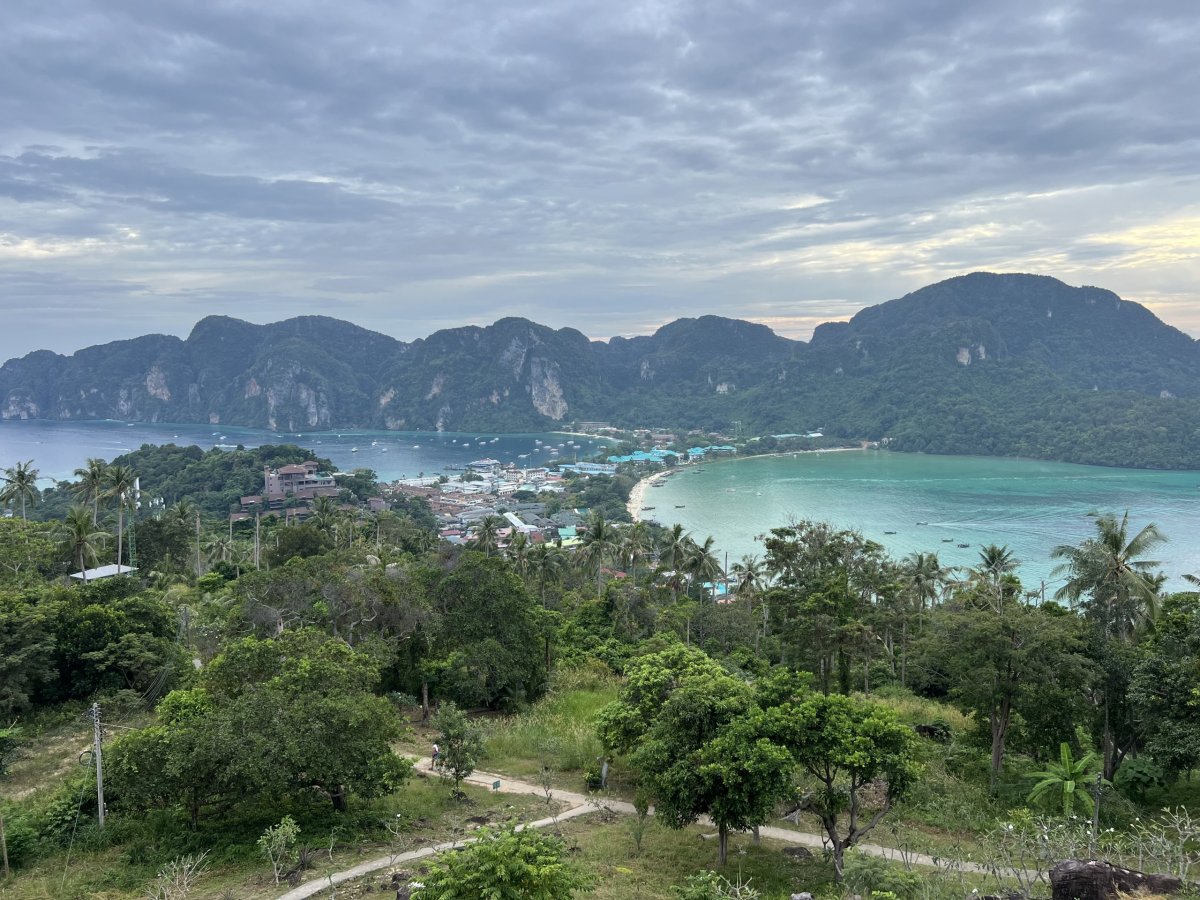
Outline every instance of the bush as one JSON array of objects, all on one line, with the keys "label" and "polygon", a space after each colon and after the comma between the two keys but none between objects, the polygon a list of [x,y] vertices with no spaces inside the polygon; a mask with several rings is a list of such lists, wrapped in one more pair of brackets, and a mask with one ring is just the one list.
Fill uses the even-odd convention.
[{"label": "bush", "polygon": [[577,893],[591,890],[591,879],[565,863],[563,844],[555,838],[530,829],[517,832],[512,824],[498,830],[481,829],[475,842],[456,852],[444,854],[433,863],[420,888],[412,895],[414,900],[476,900],[483,897],[520,897],[529,900],[568,900]]},{"label": "bush", "polygon": [[917,873],[906,870],[879,857],[869,856],[859,852],[851,852],[845,856],[844,882],[849,891],[862,896],[879,898],[881,894],[889,894],[893,897],[909,900],[917,896],[922,884],[921,878]]},{"label": "bush", "polygon": [[739,875],[738,882],[732,882],[715,872],[706,870],[689,877],[685,885],[672,888],[679,900],[757,900],[761,895],[759,891],[751,886],[748,880],[743,884]]}]

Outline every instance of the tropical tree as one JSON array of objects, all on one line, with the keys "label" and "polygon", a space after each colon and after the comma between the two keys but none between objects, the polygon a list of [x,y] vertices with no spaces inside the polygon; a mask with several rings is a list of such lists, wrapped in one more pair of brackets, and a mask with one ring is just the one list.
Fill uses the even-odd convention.
[{"label": "tropical tree", "polygon": [[559,580],[567,565],[565,554],[560,548],[551,544],[543,543],[535,546],[528,554],[529,575],[537,582],[542,606],[546,607],[546,583]]},{"label": "tropical tree", "polygon": [[1147,753],[1171,781],[1200,765],[1200,678],[1200,599],[1193,592],[1174,594],[1165,600],[1142,659],[1131,681],[1129,693],[1136,717],[1147,728],[1144,742],[1139,742],[1139,754]]},{"label": "tropical tree", "polygon": [[639,521],[624,530],[620,541],[618,555],[622,565],[628,567],[632,574],[636,577],[639,564],[645,561],[649,556],[653,548],[653,540],[649,527],[645,522]]},{"label": "tropical tree", "polygon": [[453,781],[453,794],[456,799],[464,799],[460,784],[472,774],[483,751],[483,732],[470,723],[465,713],[449,700],[443,701],[433,720],[434,727],[438,729],[438,742],[439,750],[437,768]]},{"label": "tropical tree", "polygon": [[659,571],[671,573],[670,580],[674,600],[677,601],[688,554],[691,539],[680,524],[676,523],[661,536],[659,547]]},{"label": "tropical tree", "polygon": [[[915,742],[912,729],[898,721],[895,713],[887,707],[843,696],[812,694],[798,701],[766,710],[769,723],[764,730],[775,742],[786,746],[815,789],[810,794],[810,808],[821,821],[832,851],[837,881],[843,879],[845,851],[859,843],[910,789],[920,769],[914,758]],[[883,783],[882,802],[875,801],[870,815],[864,807],[867,793]],[[847,820],[843,830],[843,813]]]},{"label": "tropical tree", "polygon": [[[765,566],[757,555],[744,555],[740,561],[733,564],[731,571],[734,577],[734,593],[740,598],[744,599],[747,605],[747,616],[753,618],[753,600],[760,595],[767,583]],[[765,637],[767,625],[768,605],[764,602],[760,604],[763,618],[761,630],[756,628],[754,632],[754,647],[757,654],[760,636]]]},{"label": "tropical tree", "polygon": [[329,538],[333,538],[338,512],[337,502],[329,496],[318,496],[313,501],[311,507],[312,514],[308,521],[311,526]]},{"label": "tropical tree", "polygon": [[515,572],[524,579],[528,576],[530,563],[529,555],[531,547],[528,537],[524,532],[516,532],[505,549],[505,556],[512,565]]},{"label": "tropical tree", "polygon": [[229,535],[219,534],[206,544],[204,548],[208,561],[212,563],[229,561],[236,545],[235,541]]},{"label": "tropical tree", "polygon": [[909,644],[908,628],[911,615],[915,608],[918,633],[923,624],[927,607],[932,610],[941,595],[947,571],[941,564],[937,554],[916,552],[903,559],[899,569],[900,590],[896,598],[899,605],[897,618],[900,629],[900,665],[899,678],[902,686],[907,684],[907,668]]},{"label": "tropical tree", "polygon": [[1054,739],[1070,733],[1075,723],[1073,716],[1094,675],[1079,618],[1053,609],[1026,603],[1018,596],[1006,596],[1004,611],[996,613],[988,586],[980,584],[940,608],[916,647],[924,676],[948,692],[949,699],[991,733],[991,788],[994,792],[1014,722],[1023,719],[1028,730],[1040,725],[1042,733],[1050,732]]},{"label": "tropical tree", "polygon": [[909,554],[902,563],[901,576],[905,586],[916,605],[919,619],[924,614],[926,607],[932,608],[939,598],[948,571],[941,565],[937,553],[918,553]]},{"label": "tropical tree", "polygon": [[614,557],[618,549],[619,536],[616,528],[606,521],[602,513],[596,513],[590,520],[588,526],[581,539],[582,545],[577,552],[577,559],[581,569],[594,570],[596,578],[596,592],[598,598],[601,593],[601,583],[604,562]]},{"label": "tropical tree", "polygon": [[1099,703],[1102,709],[1103,776],[1111,780],[1126,753],[1137,744],[1138,728],[1127,700],[1130,681],[1137,663],[1135,644],[1139,631],[1154,620],[1158,609],[1158,592],[1161,585],[1157,562],[1146,559],[1146,554],[1167,540],[1153,522],[1130,537],[1128,510],[1119,521],[1113,513],[1095,513],[1096,534],[1077,546],[1061,545],[1052,550],[1052,558],[1064,560],[1053,570],[1054,577],[1066,575],[1067,581],[1056,593],[1054,598],[1082,604],[1085,615],[1096,631],[1094,654],[1104,673],[1100,686]]},{"label": "tropical tree", "polygon": [[630,662],[618,700],[601,710],[597,718],[599,734],[606,747],[629,756],[645,790],[652,795],[659,820],[671,828],[682,829],[707,813],[718,827],[718,859],[725,864],[729,830],[752,827],[767,820],[779,800],[790,790],[792,763],[788,749],[763,734],[764,721],[753,707],[752,692],[746,683],[729,675],[719,664],[700,651],[675,645],[661,652],[646,655]]},{"label": "tropical tree", "polygon": [[198,511],[196,505],[186,498],[182,498],[166,509],[165,516],[169,521],[185,529],[193,529]]},{"label": "tropical tree", "polygon": [[19,461],[13,466],[4,470],[3,481],[3,488],[0,488],[0,502],[14,504],[19,500],[22,519],[26,521],[26,506],[36,503],[39,493],[36,483],[40,475],[39,470],[33,467],[33,459],[23,462]]},{"label": "tropical tree", "polygon": [[73,473],[79,481],[75,489],[82,502],[92,505],[92,526],[98,524],[98,513],[99,501],[104,494],[108,479],[108,465],[105,460],[97,458],[89,458],[84,467],[76,468]]},{"label": "tropical tree", "polygon": [[122,550],[124,539],[125,509],[132,509],[136,499],[133,495],[136,481],[136,476],[130,467],[122,465],[113,465],[108,468],[107,496],[116,499],[118,516],[117,557],[118,568],[122,563]]},{"label": "tropical tree", "polygon": [[1046,770],[1030,773],[1030,777],[1040,779],[1028,796],[1029,803],[1050,801],[1061,810],[1064,817],[1069,817],[1073,814],[1076,801],[1080,804],[1084,813],[1090,815],[1094,807],[1094,801],[1088,790],[1092,783],[1097,755],[1089,750],[1079,759],[1074,758],[1069,744],[1063,741],[1060,745],[1060,756],[1058,761],[1047,765]]},{"label": "tropical tree", "polygon": [[158,721],[145,728],[123,733],[105,754],[105,767],[121,806],[128,810],[185,807],[194,826],[204,809],[224,810],[237,803],[323,792],[337,811],[345,811],[350,793],[369,799],[393,792],[410,773],[412,764],[393,753],[390,745],[403,731],[400,718],[389,702],[378,695],[380,662],[373,655],[313,631],[287,632],[272,640],[244,639],[231,645],[199,674],[192,689],[171,692],[160,704]]},{"label": "tropical tree", "polygon": [[1004,593],[1012,587],[1008,579],[1016,570],[1020,563],[1006,545],[1002,546],[991,544],[981,548],[979,554],[980,562],[973,572],[974,579],[987,586],[997,612],[1004,610]]},{"label": "tropical tree", "polygon": [[488,558],[498,547],[499,541],[499,532],[506,521],[498,516],[490,515],[482,518],[476,527],[476,532],[473,541],[477,549],[483,551]]},{"label": "tropical tree", "polygon": [[1146,559],[1145,555],[1167,540],[1154,523],[1149,523],[1131,538],[1129,532],[1129,514],[1127,510],[1119,521],[1113,513],[1095,514],[1096,534],[1078,546],[1060,545],[1052,551],[1052,558],[1064,560],[1053,572],[1054,577],[1066,574],[1067,582],[1055,593],[1055,599],[1065,599],[1074,603],[1087,596],[1085,613],[1100,626],[1106,636],[1130,643],[1138,626],[1153,620],[1157,610],[1158,597],[1156,577],[1159,562]]},{"label": "tropical tree", "polygon": [[58,536],[61,543],[70,551],[74,564],[79,571],[84,573],[85,583],[89,559],[93,565],[97,562],[97,551],[100,544],[107,536],[105,532],[96,529],[92,519],[92,511],[85,506],[76,504],[70,507],[59,529]]},{"label": "tropical tree", "polygon": [[685,568],[694,583],[700,586],[701,599],[703,599],[703,584],[708,583],[714,583],[723,573],[722,568],[713,551],[714,541],[713,536],[708,536],[702,545],[691,540],[685,560]]}]

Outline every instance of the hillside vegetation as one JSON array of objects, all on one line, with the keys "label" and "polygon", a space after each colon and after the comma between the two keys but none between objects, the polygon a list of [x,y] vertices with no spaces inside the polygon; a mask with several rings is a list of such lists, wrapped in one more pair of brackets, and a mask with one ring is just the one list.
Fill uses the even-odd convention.
[{"label": "hillside vegetation", "polygon": [[[1008,548],[987,545],[971,568],[947,569],[932,552],[892,560],[877,543],[818,522],[792,522],[762,536],[762,553],[722,571],[709,543],[675,529],[588,520],[575,549],[510,542],[480,528],[465,546],[438,542],[421,510],[390,509],[374,520],[334,508],[299,526],[264,520],[256,537],[268,550],[256,564],[241,536],[194,506],[125,511],[137,539],[181,533],[178,550],[139,545],[144,568],[132,575],[75,585],[61,577],[69,559],[106,540],[114,498],[105,492],[49,522],[0,521],[0,825],[12,874],[0,883],[0,897],[143,897],[202,854],[207,868],[187,897],[267,897],[355,862],[481,833],[486,839],[457,856],[402,868],[404,878],[436,886],[461,869],[516,880],[525,853],[569,896],[722,898],[743,874],[769,899],[808,889],[828,897],[886,891],[904,898],[965,896],[974,888],[1044,895],[1047,868],[1061,857],[1097,853],[1143,868],[1189,876],[1200,872],[1200,812],[1193,774],[1200,762],[1200,593],[1165,593],[1155,562],[1165,536],[1134,517],[1100,513],[1087,541],[1055,548],[1065,585],[1055,599],[1025,591]],[[183,483],[221,466],[169,447],[136,456],[161,483]],[[91,741],[93,714],[102,728],[107,820],[101,828]],[[556,824],[560,798],[591,792],[597,812]],[[549,836],[519,840],[504,823],[550,815]],[[801,832],[828,849],[807,859],[784,853]],[[529,784],[519,797],[485,789],[517,779]],[[873,844],[897,850],[898,863],[874,860]],[[420,778],[437,742],[439,772]],[[746,833],[771,827],[760,847]],[[59,490],[89,497],[84,482]],[[445,897],[426,886],[414,900]]]},{"label": "hillside vegetation", "polygon": [[1046,276],[977,273],[933,285],[858,313],[849,322],[820,325],[809,343],[782,338],[761,325],[713,316],[674,321],[649,336],[591,341],[574,329],[552,329],[520,318],[442,331],[408,344],[334,319],[308,316],[262,327],[220,316],[201,320],[186,340],[156,334],[82,350],[68,358],[41,350],[0,366],[0,417],[195,422],[262,427],[287,431],[350,427],[505,431],[542,430],[589,419],[621,425],[731,430],[736,420],[747,433],[791,433],[818,429],[836,438],[887,441],[893,448],[923,452],[1010,455],[1135,467],[1200,468],[1200,349],[1192,338],[1160,321],[1148,309],[1099,288],[1071,287]]}]

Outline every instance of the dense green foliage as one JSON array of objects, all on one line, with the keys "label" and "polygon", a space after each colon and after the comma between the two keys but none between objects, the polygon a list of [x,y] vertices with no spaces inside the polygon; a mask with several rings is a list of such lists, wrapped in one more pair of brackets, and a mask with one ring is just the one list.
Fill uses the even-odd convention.
[{"label": "dense green foliage", "polygon": [[[93,700],[103,709],[109,823],[97,831],[93,770],[78,765],[79,729],[56,761],[2,803],[18,874],[70,852],[121,870],[121,890],[139,890],[171,859],[213,848],[268,881],[256,845],[265,828],[292,816],[305,843],[335,832],[432,844],[416,813],[408,754],[426,755],[436,739],[453,779],[473,768],[545,780],[546,788],[600,786],[655,804],[655,822],[675,829],[711,816],[722,857],[735,833],[792,813],[829,842],[831,862],[811,861],[824,877],[901,885],[863,867],[850,851],[865,840],[891,842],[907,827],[938,841],[981,841],[1008,816],[1036,835],[1080,826],[1032,823],[1030,803],[1054,815],[1085,810],[1099,769],[1101,823],[1117,830],[1194,794],[1185,781],[1200,761],[1197,593],[1166,594],[1151,557],[1163,537],[1131,516],[1097,515],[1091,538],[1056,550],[1064,586],[1055,601],[1024,591],[1007,548],[986,546],[972,568],[947,570],[931,552],[896,561],[858,533],[798,520],[762,536],[763,557],[747,557],[723,574],[710,545],[682,531],[611,521],[603,512],[627,487],[625,477],[572,481],[568,495],[594,507],[574,549],[493,534],[464,547],[438,543],[419,504],[373,515],[319,503],[306,525],[259,522],[257,558],[250,528],[234,533],[187,498],[164,508],[125,512],[141,560],[154,560],[135,576],[67,583],[76,524],[86,537],[96,514],[102,551],[112,555],[112,497],[89,492],[90,465],[64,491],[77,500],[64,522],[0,521],[0,543],[10,554],[0,573],[0,719],[36,736],[43,723],[72,721]],[[582,875],[540,844],[530,850],[513,847],[472,867],[491,879]],[[182,471],[203,462],[170,450],[163,456]],[[727,580],[727,597],[704,585]],[[177,478],[168,463],[154,477]],[[428,787],[449,805],[449,789]]]},{"label": "dense green foliage", "polygon": [[[166,507],[184,499],[198,508],[207,516],[226,516],[242,497],[263,493],[263,467],[276,468],[315,459],[323,472],[334,472],[333,464],[309,450],[290,444],[261,446],[253,449],[228,450],[216,448],[205,451],[196,446],[158,445],[145,444],[137,450],[119,456],[110,461],[110,466],[126,466],[139,476],[144,507],[160,497]],[[44,518],[61,518],[68,505],[81,494],[65,483],[45,493],[42,506],[37,513]]]},{"label": "dense green foliage", "polygon": [[[1048,277],[978,273],[946,281],[857,313],[849,322],[821,325],[808,344],[779,337],[761,325],[709,316],[672,322],[650,336],[594,342],[572,329],[555,330],[521,319],[443,331],[409,345],[334,319],[308,317],[260,327],[220,316],[204,319],[186,341],[157,335],[88,349],[67,358],[39,351],[0,367],[0,400],[10,416],[56,418],[131,417],[145,421],[218,422],[291,431],[335,427],[514,431],[547,429],[572,421],[605,420],[625,425],[732,430],[735,420],[750,434],[821,431],[842,439],[886,440],[898,450],[1020,456],[1109,465],[1200,469],[1200,349],[1192,339],[1159,321],[1145,308],[1097,288],[1073,288]],[[163,485],[162,496],[184,496],[184,486]]]},{"label": "dense green foliage", "polygon": [[367,797],[392,792],[403,783],[410,766],[392,753],[389,745],[401,732],[400,720],[388,701],[372,694],[379,681],[379,660],[314,631],[289,632],[270,642],[248,637],[234,644],[202,671],[194,688],[169,694],[160,705],[159,724],[119,738],[111,749],[109,767],[114,809],[138,810],[184,805],[194,825],[205,809],[221,809],[259,797],[280,798],[299,791],[318,791],[330,798],[337,809],[345,809],[349,792]]}]

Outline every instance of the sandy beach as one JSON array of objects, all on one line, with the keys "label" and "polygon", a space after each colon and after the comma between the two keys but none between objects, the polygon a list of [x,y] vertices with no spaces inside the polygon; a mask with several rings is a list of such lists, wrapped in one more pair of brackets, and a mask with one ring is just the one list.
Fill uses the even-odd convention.
[{"label": "sandy beach", "polygon": [[627,508],[633,521],[636,522],[641,520],[640,512],[645,503],[647,491],[652,484],[665,479],[670,471],[660,471],[637,482],[631,490],[627,504]]}]

